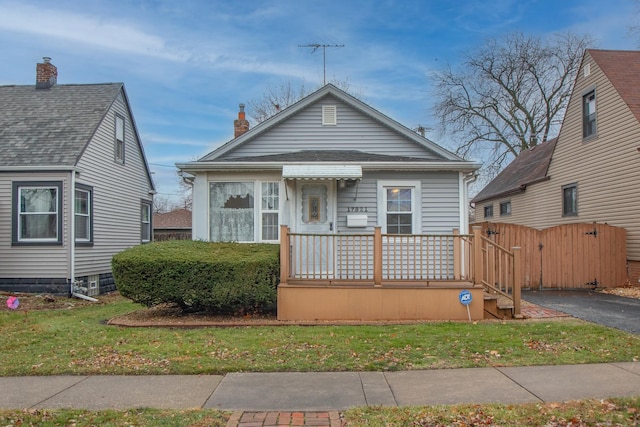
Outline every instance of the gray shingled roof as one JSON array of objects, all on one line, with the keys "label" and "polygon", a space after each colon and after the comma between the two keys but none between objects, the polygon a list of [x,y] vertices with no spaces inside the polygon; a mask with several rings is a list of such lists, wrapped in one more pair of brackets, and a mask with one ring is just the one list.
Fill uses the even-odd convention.
[{"label": "gray shingled roof", "polygon": [[122,83],[71,85],[56,85],[49,89],[36,89],[34,85],[24,86],[0,86],[0,166],[74,166],[103,118],[123,87]]},{"label": "gray shingled roof", "polygon": [[223,159],[224,161],[235,162],[351,162],[415,162],[438,161],[440,159],[429,159],[414,157],[373,154],[355,150],[304,150],[295,152],[269,155],[259,156],[251,156],[228,159]]}]

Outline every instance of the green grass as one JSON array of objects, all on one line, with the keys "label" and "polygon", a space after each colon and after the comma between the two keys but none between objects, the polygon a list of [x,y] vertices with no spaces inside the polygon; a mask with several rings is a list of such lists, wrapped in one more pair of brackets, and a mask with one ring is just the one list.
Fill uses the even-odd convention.
[{"label": "green grass", "polygon": [[444,322],[407,325],[345,326],[273,326],[230,328],[170,329],[156,328],[122,328],[106,325],[106,319],[141,308],[121,298],[113,303],[62,310],[22,311],[0,310],[0,375],[109,374],[222,374],[230,372],[315,371],[380,371],[474,367],[594,363],[639,360],[640,356],[640,338],[620,331],[576,320],[537,322],[516,321],[506,322]]},{"label": "green grass", "polygon": [[[458,405],[423,407],[377,407],[353,408],[344,412],[346,427],[387,427],[426,426],[433,427],[456,426],[556,426],[632,426],[640,424],[640,397],[599,400],[586,400],[561,403],[537,403],[514,405],[488,404],[484,405]],[[7,426],[31,425],[50,426],[72,425],[77,427],[94,426],[206,426],[221,427],[225,426],[229,417],[229,413],[212,410],[169,410],[139,409],[123,411],[94,411],[61,409],[59,410],[0,410],[0,425]]]}]

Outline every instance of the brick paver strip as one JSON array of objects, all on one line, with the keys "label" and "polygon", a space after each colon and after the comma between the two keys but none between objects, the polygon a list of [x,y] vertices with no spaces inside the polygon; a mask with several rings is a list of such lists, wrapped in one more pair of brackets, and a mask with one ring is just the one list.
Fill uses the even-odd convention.
[{"label": "brick paver strip", "polygon": [[310,427],[341,427],[342,423],[340,418],[340,414],[336,411],[325,412],[234,412],[228,421],[227,427],[291,427],[295,426]]}]

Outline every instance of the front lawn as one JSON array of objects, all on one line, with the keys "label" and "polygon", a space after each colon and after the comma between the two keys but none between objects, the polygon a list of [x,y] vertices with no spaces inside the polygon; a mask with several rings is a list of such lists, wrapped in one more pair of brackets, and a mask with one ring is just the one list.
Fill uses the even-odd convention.
[{"label": "front lawn", "polygon": [[640,360],[640,337],[620,331],[572,319],[557,321],[462,322],[438,322],[407,325],[327,326],[271,326],[228,328],[173,329],[153,328],[123,328],[105,325],[108,318],[142,308],[118,296],[109,303],[51,310],[10,310],[4,306],[0,313],[0,375],[117,374],[222,374],[230,372],[319,371],[378,371],[475,367],[574,364]]}]

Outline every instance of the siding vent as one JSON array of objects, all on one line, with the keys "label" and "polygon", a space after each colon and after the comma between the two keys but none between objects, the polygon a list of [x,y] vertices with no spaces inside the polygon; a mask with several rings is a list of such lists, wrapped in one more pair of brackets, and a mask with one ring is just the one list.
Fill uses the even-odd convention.
[{"label": "siding vent", "polygon": [[584,77],[588,77],[590,74],[590,64],[588,63],[584,66],[583,73]]},{"label": "siding vent", "polygon": [[322,108],[322,125],[337,125],[337,107],[334,105],[323,105]]},{"label": "siding vent", "polygon": [[99,295],[99,275],[90,275],[92,276],[88,276],[88,290],[87,294],[90,296],[95,296]]}]

